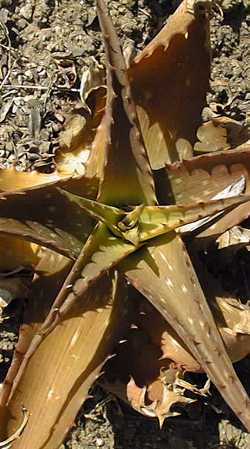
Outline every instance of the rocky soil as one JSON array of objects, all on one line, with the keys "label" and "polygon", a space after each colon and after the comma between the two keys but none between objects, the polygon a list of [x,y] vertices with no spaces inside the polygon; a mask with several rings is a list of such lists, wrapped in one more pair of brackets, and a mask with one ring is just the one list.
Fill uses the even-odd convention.
[{"label": "rocky soil", "polygon": [[[68,115],[80,102],[79,89],[83,71],[95,61],[103,62],[103,48],[93,0],[0,0],[0,167],[7,167],[15,163],[19,170],[36,168],[47,171],[53,169],[53,157],[58,147],[58,136]],[[156,423],[133,412],[97,386],[93,391],[93,398],[88,401],[78,415],[75,426],[61,449],[143,449],[215,449],[220,447],[226,449],[246,449],[250,447],[250,436],[243,432],[229,410],[215,393],[213,402],[208,406],[203,405],[188,415],[167,421],[161,431]],[[247,0],[222,0],[215,10],[211,31],[213,63],[210,92],[208,92],[208,106],[203,112],[205,119],[219,112],[245,123],[250,123],[250,6]],[[161,27],[177,6],[178,0],[111,0],[109,6],[113,19],[124,47],[132,46],[135,52],[140,51]],[[6,372],[16,340],[16,330],[23,306],[14,304],[7,314],[11,317],[2,323],[0,330],[0,381]],[[249,378],[250,361],[244,360],[238,364],[237,368],[243,383]]]}]

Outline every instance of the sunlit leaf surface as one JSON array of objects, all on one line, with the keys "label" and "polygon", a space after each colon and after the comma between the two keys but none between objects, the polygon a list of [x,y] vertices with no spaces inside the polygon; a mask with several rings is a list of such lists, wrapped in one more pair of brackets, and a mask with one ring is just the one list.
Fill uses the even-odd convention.
[{"label": "sunlit leaf surface", "polygon": [[[248,196],[212,201],[206,201],[244,175],[248,188],[248,151],[215,154],[169,166],[160,174],[153,171],[178,158],[180,147],[193,143],[208,85],[209,73],[209,53],[207,35],[207,15],[198,15],[188,9],[185,0],[160,33],[136,60],[128,73],[117,38],[103,0],[97,0],[97,10],[106,50],[107,68],[107,100],[104,112],[103,91],[98,97],[91,120],[78,128],[71,123],[71,133],[64,141],[65,152],[76,158],[75,172],[82,163],[82,151],[88,147],[91,151],[85,174],[80,170],[81,177],[73,177],[69,163],[70,179],[55,179],[48,184],[35,182],[40,188],[32,188],[27,180],[24,187],[17,183],[23,190],[3,193],[0,202],[0,216],[4,223],[12,226],[8,233],[43,245],[44,257],[30,263],[35,267],[34,304],[30,303],[11,367],[1,390],[1,439],[10,436],[21,423],[21,405],[29,411],[29,421],[15,447],[19,449],[55,449],[59,447],[89,389],[114,347],[127,324],[124,314],[126,310],[124,278],[140,292],[164,318],[173,332],[169,342],[178,342],[178,351],[161,347],[170,358],[164,368],[168,374],[172,362],[179,363],[195,371],[205,371],[246,428],[250,431],[250,408],[249,399],[235,372],[219,331],[220,325],[216,313],[212,314],[182,240],[172,230],[184,223],[188,223],[248,200]],[[175,402],[188,403],[183,394],[186,389],[195,390],[175,373],[169,384],[177,388],[170,397],[162,387],[163,379],[151,376],[152,384],[148,391],[149,398],[160,400],[156,408],[145,407],[143,378],[139,390],[133,378],[128,386],[128,398],[137,410],[150,416],[157,416],[161,425],[166,417],[173,416],[170,408]],[[138,376],[143,364],[159,371],[162,366],[158,349],[150,347],[138,361]],[[239,354],[234,346],[240,342],[228,339],[228,352],[234,360]],[[227,309],[228,329],[234,320],[232,309]],[[206,394],[197,389],[196,394]],[[171,194],[174,205],[170,206]],[[132,86],[133,100],[129,80]]]}]

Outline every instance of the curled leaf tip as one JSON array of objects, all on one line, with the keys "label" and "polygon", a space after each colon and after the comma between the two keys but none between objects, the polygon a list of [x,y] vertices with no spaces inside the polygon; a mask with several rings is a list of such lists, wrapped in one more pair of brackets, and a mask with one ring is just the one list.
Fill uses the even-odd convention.
[{"label": "curled leaf tip", "polygon": [[21,423],[17,430],[13,433],[10,437],[3,441],[0,441],[0,448],[5,449],[10,449],[16,440],[19,439],[23,432],[28,422],[29,418],[29,414],[28,410],[24,407],[22,407],[22,410],[23,418]]}]

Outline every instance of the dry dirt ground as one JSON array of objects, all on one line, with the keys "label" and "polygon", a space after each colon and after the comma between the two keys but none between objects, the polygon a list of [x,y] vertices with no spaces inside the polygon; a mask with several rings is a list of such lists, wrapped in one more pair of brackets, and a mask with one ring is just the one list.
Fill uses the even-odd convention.
[{"label": "dry dirt ground", "polygon": [[[103,49],[93,0],[0,0],[0,167],[6,167],[14,163],[20,169],[38,168],[44,170],[51,170],[53,166],[53,156],[56,152],[58,135],[68,115],[79,103],[79,89],[82,72],[95,60],[102,61]],[[219,447],[226,449],[250,449],[250,436],[240,430],[240,425],[214,391],[214,398],[210,405],[203,404],[192,413],[166,422],[162,430],[158,429],[158,424],[134,413],[97,387],[93,391],[93,398],[87,402],[77,417],[75,426],[61,449],[93,449],[97,448],[110,449],[215,449]],[[250,102],[250,9],[249,0],[222,0],[223,17],[217,13],[212,21],[212,37],[213,63],[211,87],[208,97],[209,108],[204,111],[204,119],[217,111],[245,123],[250,123]],[[124,47],[133,44],[135,51],[139,51],[153,37],[177,6],[178,0],[113,0],[108,3]],[[16,331],[22,306],[15,305],[9,312],[10,318],[0,328],[0,382],[6,372],[16,340]],[[250,364],[249,359],[238,363],[237,369],[242,380],[246,384],[249,378]],[[247,291],[250,271],[244,270]],[[237,275],[231,282],[240,282]]]}]

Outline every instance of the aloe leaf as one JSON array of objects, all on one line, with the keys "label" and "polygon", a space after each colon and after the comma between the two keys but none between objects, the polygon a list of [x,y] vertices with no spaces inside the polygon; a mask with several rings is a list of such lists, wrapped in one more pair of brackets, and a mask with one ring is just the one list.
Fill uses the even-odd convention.
[{"label": "aloe leaf", "polygon": [[31,172],[19,172],[13,168],[8,169],[0,169],[0,191],[11,191],[21,189],[26,189],[31,187],[62,181],[64,177],[66,181],[69,180],[69,175],[65,176],[60,176],[56,173],[46,174],[33,171]]},{"label": "aloe leaf", "polygon": [[37,222],[29,220],[26,221],[16,220],[9,218],[0,218],[0,234],[9,236],[20,237],[24,239],[46,247],[56,251],[61,254],[73,259],[77,258],[78,255],[81,249],[81,242],[80,242],[72,236],[62,231],[58,234],[52,229],[48,226],[47,227],[42,225]]},{"label": "aloe leaf", "polygon": [[136,114],[136,110],[132,99],[124,60],[118,39],[105,5],[102,0],[97,0],[97,10],[105,44],[107,65],[107,95],[106,116],[107,136],[104,166],[98,201],[112,205],[131,205],[143,203],[148,204],[156,204],[153,178],[140,132]]},{"label": "aloe leaf", "polygon": [[3,383],[0,394],[0,406],[6,405],[12,390],[13,384],[22,362],[24,355],[28,349],[32,339],[36,333],[49,312],[55,298],[58,294],[62,286],[65,279],[69,272],[73,262],[67,258],[47,249],[43,249],[39,251],[39,258],[35,268],[39,275],[34,278],[31,288],[30,296],[32,299],[27,305],[24,311],[23,323],[20,327],[18,341],[16,345],[11,364]]},{"label": "aloe leaf", "polygon": [[173,234],[166,237],[160,237],[147,247],[143,248],[120,265],[127,278],[161,313],[189,348],[197,360],[205,370],[224,398],[248,430],[250,430],[250,401],[233,368],[215,324],[212,315],[202,291],[184,246],[180,239]]},{"label": "aloe leaf", "polygon": [[87,199],[83,197],[66,191],[61,188],[61,193],[67,197],[69,201],[78,205],[89,215],[96,220],[104,223],[108,226],[110,225],[114,225],[121,220],[124,215],[125,214],[123,210],[110,206],[103,204],[93,200]]},{"label": "aloe leaf", "polygon": [[141,213],[139,222],[140,224],[140,242],[147,240],[175,229],[186,224],[194,222],[196,220],[222,212],[240,203],[249,201],[249,196],[243,194],[242,196],[196,203],[192,205],[162,206],[145,206]]},{"label": "aloe leaf", "polygon": [[209,88],[210,60],[210,54],[208,38],[208,22],[206,17],[197,16],[189,11],[186,1],[183,1],[173,15],[169,17],[166,24],[160,32],[135,59],[134,63],[129,70],[132,91],[136,105],[142,132],[152,168],[157,169],[164,167],[166,163],[178,160],[177,146],[183,142],[194,144],[196,140],[195,132],[201,121],[201,111],[206,103],[206,94]]},{"label": "aloe leaf", "polygon": [[[71,272],[64,283],[64,288],[57,298],[44,324],[45,332],[47,326],[47,322],[54,325],[64,317],[67,312],[71,309],[78,297],[82,296],[88,290],[92,283],[96,282],[99,278],[124,258],[137,249],[134,245],[125,242],[111,234],[105,225],[99,223],[90,236],[85,245]],[[54,319],[56,309],[59,309],[59,314],[56,313],[56,319]]]},{"label": "aloe leaf", "polygon": [[55,250],[73,259],[77,257],[80,252],[82,245],[86,240],[93,227],[92,221],[77,205],[72,203],[57,189],[45,186],[46,187],[35,189],[29,189],[25,191],[17,191],[0,194],[0,231],[6,235],[11,235],[26,239]]},{"label": "aloe leaf", "polygon": [[89,388],[98,376],[107,357],[112,354],[113,343],[119,338],[126,322],[126,307],[123,300],[123,284],[116,276],[105,277],[93,286],[83,301],[76,303],[74,311],[67,318],[62,326],[58,326],[51,334],[47,336],[30,360],[22,376],[17,389],[13,392],[8,404],[8,410],[12,417],[5,429],[7,436],[13,433],[13,429],[17,429],[20,418],[20,404],[24,404],[29,414],[29,419],[26,427],[21,437],[15,444],[16,449],[30,448],[35,449],[55,449],[59,447],[73,423],[82,402],[87,398]]},{"label": "aloe leaf", "polygon": [[[212,198],[213,200],[231,198],[242,194],[242,193],[245,189],[245,177],[242,176],[238,181],[233,184],[230,185],[214,197]],[[215,218],[219,220],[221,215],[220,213],[219,213],[215,215],[215,216],[203,218],[195,221],[192,223],[180,227],[178,231],[182,234],[191,232],[203,227],[209,223],[215,221]],[[209,228],[213,229],[213,225]]]},{"label": "aloe leaf", "polygon": [[84,246],[82,251],[65,281],[61,290],[57,296],[46,318],[39,331],[39,334],[34,337],[33,344],[26,353],[18,374],[14,382],[18,383],[20,375],[23,372],[28,361],[47,334],[51,333],[58,323],[64,320],[66,315],[71,311],[82,296],[88,292],[89,288],[94,284],[109,270],[128,255],[136,250],[135,246],[125,242],[112,235],[105,225],[98,224]]},{"label": "aloe leaf", "polygon": [[23,417],[22,421],[20,425],[15,431],[12,435],[5,440],[4,441],[0,441],[0,448],[5,449],[10,449],[15,441],[19,439],[23,432],[28,422],[29,416],[28,412],[27,411],[24,407],[22,407],[22,411]]},{"label": "aloe leaf", "polygon": [[[235,185],[242,176],[246,181],[246,194],[250,189],[249,179],[250,169],[250,150],[246,144],[242,149],[238,149],[210,154],[196,157],[188,161],[185,161],[167,166],[166,169],[173,193],[174,199],[177,204],[192,199],[192,201],[205,201],[218,194],[230,185]],[[231,227],[238,224],[249,216],[249,205],[247,203],[238,206],[198,235],[199,244],[204,246]],[[202,185],[202,189],[197,187]]]},{"label": "aloe leaf", "polygon": [[229,185],[234,183],[243,176],[246,178],[246,194],[250,189],[249,179],[250,171],[250,147],[245,147],[242,149],[237,149],[204,155],[170,165],[166,165],[166,171],[172,190],[174,202],[183,204],[192,201],[205,201],[215,196]]},{"label": "aloe leaf", "polygon": [[[40,448],[55,449],[61,441],[90,385],[104,360],[103,335],[112,335],[108,313],[106,289],[102,290],[108,272],[119,263],[128,278],[160,311],[187,344],[192,353],[214,381],[226,399],[248,428],[250,429],[249,404],[242,388],[234,373],[190,263],[178,239],[174,239],[172,234],[161,239],[155,239],[148,249],[139,249],[138,233],[143,208],[141,204],[152,205],[156,203],[153,179],[143,144],[140,140],[140,133],[130,92],[125,66],[117,39],[103,2],[98,0],[98,13],[105,40],[108,70],[108,95],[105,120],[107,128],[101,156],[96,173],[103,172],[98,198],[99,203],[82,200],[85,206],[81,207],[79,198],[56,191],[66,208],[60,209],[48,196],[50,211],[47,215],[44,206],[40,213],[31,208],[32,216],[20,209],[15,213],[13,207],[9,219],[37,221],[40,226],[49,226],[60,235],[64,232],[79,239],[82,244],[86,241],[86,236],[90,235],[70,273],[67,277],[47,317],[19,358],[9,378],[10,383],[3,404],[8,400],[11,414],[17,418],[21,404],[27,401],[31,411],[31,419],[25,432],[17,447],[26,449],[32,436],[32,449]],[[186,22],[180,41],[194,43],[198,35],[191,30],[192,26],[200,28],[201,34],[205,39],[205,24],[187,16],[183,9]],[[110,222],[121,219],[117,225],[123,225],[122,234],[126,241],[110,231]],[[41,361],[47,366],[51,390],[47,384],[40,371]],[[166,49],[159,39],[152,50],[151,55],[161,54]],[[82,213],[83,209],[99,222],[92,233],[92,224]],[[153,209],[149,209],[142,227],[153,224]],[[82,183],[83,196],[93,197],[96,186],[86,194],[85,177]],[[136,206],[130,213],[121,215],[122,211],[113,207]],[[162,220],[169,221],[155,210],[158,231],[162,224]],[[79,184],[72,186],[71,182],[66,188],[81,195]],[[164,141],[165,136],[157,131],[155,142]],[[35,207],[35,194],[34,189],[29,189],[29,194]],[[58,349],[50,356],[54,341],[58,342]],[[176,147],[179,137],[173,132],[173,142]],[[40,416],[44,416],[44,425],[39,430]],[[45,414],[44,405],[51,407],[47,418]],[[190,80],[184,77],[185,86],[192,84]],[[86,333],[92,337],[80,340],[79,335],[84,337]],[[152,92],[151,87],[145,90],[146,96]],[[87,346],[89,359],[83,356]],[[40,393],[37,397],[33,391],[37,387]],[[77,341],[76,352],[70,351]],[[6,202],[6,208],[11,200],[12,193]],[[52,383],[58,381],[59,394],[56,390],[57,386]],[[47,192],[47,187],[43,185],[43,194]],[[129,255],[128,262],[120,262]],[[138,258],[131,254],[138,251]],[[153,107],[147,98],[147,106]],[[96,355],[101,356],[96,364]],[[8,430],[11,434],[11,419]],[[101,203],[110,204],[103,208]],[[204,38],[201,47],[204,51]],[[176,36],[174,42],[179,43]],[[182,61],[177,61],[180,67]]]},{"label": "aloe leaf", "polygon": [[18,267],[23,266],[35,267],[39,261],[40,257],[39,250],[39,246],[21,239],[15,238],[12,236],[8,237],[5,235],[0,235],[0,271],[10,271],[14,270]]},{"label": "aloe leaf", "polygon": [[250,217],[250,203],[249,201],[241,205],[229,212],[223,217],[206,229],[196,235],[195,240],[198,246],[200,246],[204,248],[210,244],[212,240],[214,240],[229,229],[230,229],[239,224]]},{"label": "aloe leaf", "polygon": [[91,235],[83,248],[82,252],[73,266],[63,285],[38,332],[34,336],[28,348],[27,347],[27,340],[21,339],[19,346],[23,349],[20,356],[19,351],[17,351],[17,359],[12,366],[6,383],[2,392],[2,403],[4,403],[9,396],[14,394],[16,387],[18,386],[23,374],[27,369],[27,365],[32,357],[43,343],[47,335],[50,335],[62,320],[65,324],[65,319],[73,313],[84,294],[84,304],[89,294],[89,290],[95,287],[98,280],[104,276],[109,270],[121,260],[136,249],[134,245],[124,242],[111,234],[105,225],[98,224]]}]

